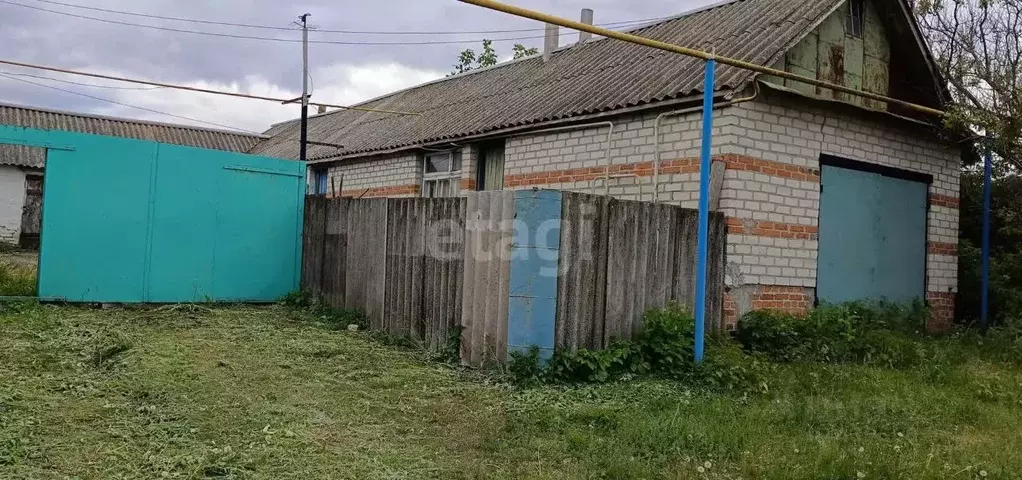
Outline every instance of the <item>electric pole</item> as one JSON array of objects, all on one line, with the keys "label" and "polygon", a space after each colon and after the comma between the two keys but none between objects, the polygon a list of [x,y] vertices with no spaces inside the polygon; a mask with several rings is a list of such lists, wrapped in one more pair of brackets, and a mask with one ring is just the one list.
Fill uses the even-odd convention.
[{"label": "electric pole", "polygon": [[307,144],[309,93],[308,94],[309,78],[308,55],[308,31],[307,18],[312,15],[307,13],[299,16],[303,32],[303,70],[302,93],[302,102],[300,144],[300,160],[304,162],[307,158]]}]

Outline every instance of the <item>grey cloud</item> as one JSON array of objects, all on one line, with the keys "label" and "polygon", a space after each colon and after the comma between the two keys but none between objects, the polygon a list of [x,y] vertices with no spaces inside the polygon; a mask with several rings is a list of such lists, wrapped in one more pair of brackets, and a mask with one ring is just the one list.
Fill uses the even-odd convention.
[{"label": "grey cloud", "polygon": [[[78,68],[102,68],[133,76],[176,82],[209,81],[227,83],[244,81],[245,77],[258,76],[287,89],[297,89],[300,84],[300,44],[199,36],[114,25],[0,4],[0,58]],[[231,22],[286,26],[302,13],[312,13],[310,23],[325,29],[427,31],[492,30],[542,28],[538,23],[450,0],[399,1],[395,0],[355,1],[307,0],[298,4],[269,0],[235,0],[203,1],[63,0],[112,9]],[[363,45],[312,45],[310,54],[314,66],[397,63],[415,69],[448,71],[462,48],[479,48],[478,42],[456,45],[367,46]],[[713,0],[518,0],[514,4],[575,19],[583,6],[595,9],[597,24],[671,15]],[[0,100],[66,109],[98,110],[102,103],[0,78]],[[11,0],[31,6],[134,23],[145,23],[177,28],[299,39],[299,33],[213,26],[130,17],[41,3],[31,0]],[[406,41],[481,38],[485,35],[439,36],[342,35],[314,32],[311,38],[350,41]],[[514,42],[539,47],[541,39],[496,42],[499,53],[508,54]],[[99,96],[113,97],[108,91],[39,81]],[[542,35],[538,32],[491,34],[492,38]],[[570,42],[575,33],[563,32],[562,43]],[[330,78],[314,78],[319,85],[330,84]],[[1,66],[0,71],[26,71]]]}]

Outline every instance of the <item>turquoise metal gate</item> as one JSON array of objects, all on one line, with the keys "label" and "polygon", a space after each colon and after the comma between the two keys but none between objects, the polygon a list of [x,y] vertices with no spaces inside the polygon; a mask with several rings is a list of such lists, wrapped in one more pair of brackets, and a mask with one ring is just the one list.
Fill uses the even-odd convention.
[{"label": "turquoise metal gate", "polygon": [[822,160],[818,273],[817,293],[820,300],[832,303],[857,300],[883,300],[895,302],[907,302],[925,297],[925,279],[928,184],[933,180],[928,176],[828,157]]},{"label": "turquoise metal gate", "polygon": [[48,147],[45,180],[39,275],[39,298],[89,302],[273,301],[298,288],[300,277],[301,235],[305,188],[305,164],[300,162],[129,139],[64,132],[1,127],[0,142]]}]

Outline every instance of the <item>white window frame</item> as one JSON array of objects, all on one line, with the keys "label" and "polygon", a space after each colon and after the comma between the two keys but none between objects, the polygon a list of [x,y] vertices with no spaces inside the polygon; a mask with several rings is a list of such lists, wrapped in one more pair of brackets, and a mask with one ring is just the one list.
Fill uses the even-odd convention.
[{"label": "white window frame", "polygon": [[[427,198],[455,197],[459,195],[462,163],[461,150],[451,150],[440,152],[431,152],[423,155],[422,168],[422,182],[420,192],[420,196]],[[448,156],[448,170],[441,172],[428,172],[430,158]]]}]

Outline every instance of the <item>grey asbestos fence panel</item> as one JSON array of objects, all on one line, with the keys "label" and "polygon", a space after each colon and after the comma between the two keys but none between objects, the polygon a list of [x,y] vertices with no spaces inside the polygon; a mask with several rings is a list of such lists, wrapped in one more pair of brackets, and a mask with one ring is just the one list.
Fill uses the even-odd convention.
[{"label": "grey asbestos fence panel", "polygon": [[[606,318],[604,326],[604,346],[616,339],[630,339],[642,328],[642,315],[648,310],[674,303],[691,310],[695,297],[698,212],[674,206],[612,200],[608,208],[608,245],[606,283],[607,293]],[[720,324],[723,304],[723,272],[725,240],[724,220],[721,214],[713,214],[710,219],[709,256],[707,283],[707,322],[710,328],[715,328]]]},{"label": "grey asbestos fence panel", "polygon": [[558,299],[556,319],[556,348],[572,351],[582,348],[596,349],[605,347],[603,327],[605,322],[607,251],[607,219],[608,197],[569,192],[564,192],[562,196],[562,219],[559,256],[560,260],[558,286]]},{"label": "grey asbestos fence panel", "polygon": [[466,365],[477,366],[492,362],[503,362],[506,358],[508,300],[510,277],[510,249],[513,233],[514,209],[514,192],[508,191],[476,192],[468,194],[466,207],[465,250],[463,266],[464,278],[461,319],[462,332],[461,347],[461,359]]},{"label": "grey asbestos fence panel", "polygon": [[464,258],[465,250],[465,228],[466,198],[446,198],[433,200],[425,204],[424,226],[425,240],[425,253],[423,261],[423,289],[421,315],[424,332],[423,339],[427,347],[431,349],[446,347],[453,337],[455,330],[461,321]]},{"label": "grey asbestos fence panel", "polygon": [[325,216],[325,234],[322,265],[322,295],[328,305],[337,308],[341,308],[345,306],[347,246],[348,208],[352,200],[344,198],[333,198],[326,201]]},{"label": "grey asbestos fence panel", "polygon": [[421,340],[424,332],[421,326],[422,290],[422,277],[425,202],[430,200],[419,198],[387,200],[386,272],[384,322],[383,330],[390,334]]},{"label": "grey asbestos fence panel", "polygon": [[348,224],[348,248],[346,258],[347,272],[345,290],[345,304],[347,308],[359,309],[367,315],[371,330],[385,331],[384,307],[385,299],[387,252],[386,243],[387,217],[387,199],[368,199],[353,202],[349,205]]},{"label": "grey asbestos fence panel", "polygon": [[321,288],[324,247],[325,219],[325,211],[326,197],[319,195],[305,196],[305,207],[303,229],[303,245],[301,284],[302,289],[318,295]]},{"label": "grey asbestos fence panel", "polygon": [[707,330],[718,332],[723,331],[723,310],[726,267],[726,249],[727,233],[725,215],[719,212],[714,212],[710,214],[708,245],[707,304],[706,316]]}]

